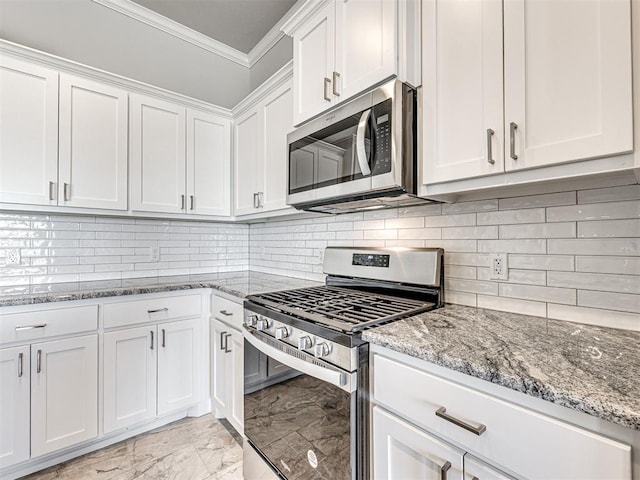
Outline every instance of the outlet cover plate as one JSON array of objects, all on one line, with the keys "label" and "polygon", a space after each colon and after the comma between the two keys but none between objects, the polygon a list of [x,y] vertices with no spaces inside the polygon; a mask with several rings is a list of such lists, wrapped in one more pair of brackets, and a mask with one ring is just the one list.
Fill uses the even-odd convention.
[{"label": "outlet cover plate", "polygon": [[508,280],[508,255],[505,253],[492,253],[490,256],[490,266],[489,279],[500,280]]},{"label": "outlet cover plate", "polygon": [[158,246],[151,246],[150,249],[150,261],[158,262],[160,259],[160,250]]},{"label": "outlet cover plate", "polygon": [[18,265],[21,263],[21,259],[20,250],[18,249],[10,249],[6,251],[5,264],[8,265]]}]

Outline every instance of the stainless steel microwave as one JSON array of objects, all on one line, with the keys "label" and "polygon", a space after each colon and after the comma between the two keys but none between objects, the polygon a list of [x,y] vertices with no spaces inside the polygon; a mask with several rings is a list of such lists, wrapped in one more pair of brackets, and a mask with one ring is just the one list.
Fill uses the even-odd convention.
[{"label": "stainless steel microwave", "polygon": [[348,102],[332,111],[303,125],[288,135],[288,188],[287,203],[299,209],[329,213],[342,213],[421,204],[430,201],[417,197],[416,118],[416,91],[400,81],[393,80]]}]

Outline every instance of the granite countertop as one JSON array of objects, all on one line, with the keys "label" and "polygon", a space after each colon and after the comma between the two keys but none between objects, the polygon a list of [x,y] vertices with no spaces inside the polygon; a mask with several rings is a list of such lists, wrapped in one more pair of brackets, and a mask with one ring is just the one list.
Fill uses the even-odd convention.
[{"label": "granite countertop", "polygon": [[212,288],[239,298],[243,298],[249,295],[273,291],[321,285],[321,283],[292,277],[249,271],[240,271],[211,274],[138,278],[118,280],[61,283],[28,287],[28,291],[22,291],[18,294],[0,296],[0,307],[36,304],[129,295],[207,288]]},{"label": "granite countertop", "polygon": [[640,332],[627,331],[457,305],[447,305],[443,308],[365,331],[363,337],[366,341],[445,367],[630,428],[640,431]]}]

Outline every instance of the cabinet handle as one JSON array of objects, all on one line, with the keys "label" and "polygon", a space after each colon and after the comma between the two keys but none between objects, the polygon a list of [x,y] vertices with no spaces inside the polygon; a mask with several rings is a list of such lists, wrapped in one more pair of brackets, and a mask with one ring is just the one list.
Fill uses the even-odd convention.
[{"label": "cabinet handle", "polygon": [[264,198],[264,192],[258,192],[258,208],[260,208],[264,207],[263,196]]},{"label": "cabinet handle", "polygon": [[21,331],[35,329],[45,328],[47,325],[45,322],[44,324],[40,324],[23,326],[17,326],[15,327],[15,331]]},{"label": "cabinet handle", "polygon": [[325,100],[330,102],[331,100],[330,96],[329,95],[327,87],[331,84],[331,79],[330,79],[326,77],[324,79],[324,98]]},{"label": "cabinet handle", "polygon": [[165,348],[166,346],[166,333],[165,329],[162,329],[162,348]]},{"label": "cabinet handle", "polygon": [[18,358],[18,378],[21,378],[23,375],[23,365],[24,367],[23,360],[23,353],[19,353]]},{"label": "cabinet handle", "polygon": [[42,350],[37,350],[36,372],[37,373],[41,373],[42,361]]},{"label": "cabinet handle", "polygon": [[55,201],[55,189],[54,191],[55,182],[51,181],[49,181],[49,200],[53,201],[54,199]]},{"label": "cabinet handle", "polygon": [[152,314],[157,313],[164,311],[168,312],[168,308],[166,307],[164,308],[157,309],[151,310],[147,310],[148,314]]},{"label": "cabinet handle", "polygon": [[486,431],[486,426],[482,424],[478,425],[477,427],[464,422],[456,418],[446,414],[446,407],[441,407],[434,413],[439,417],[452,423],[476,435],[480,435]]},{"label": "cabinet handle", "polygon": [[447,478],[447,473],[450,469],[452,465],[451,464],[449,461],[446,461],[444,465],[441,468],[441,472],[440,470],[441,476],[441,480],[446,480]]},{"label": "cabinet handle", "polygon": [[511,122],[510,125],[510,155],[513,160],[517,160],[518,159],[518,155],[516,154],[515,147],[515,134],[518,127],[517,123]]},{"label": "cabinet handle", "polygon": [[71,193],[70,184],[68,183],[64,183],[63,186],[63,197],[64,201],[69,201],[70,199]]},{"label": "cabinet handle", "polygon": [[181,197],[181,205],[180,209],[183,210],[185,209],[185,195],[183,194],[179,197]]},{"label": "cabinet handle", "polygon": [[255,208],[259,208],[259,202],[258,193],[254,193],[253,196],[253,207]]},{"label": "cabinet handle", "polygon": [[192,195],[190,195],[190,210],[194,210],[194,196]]},{"label": "cabinet handle", "polygon": [[225,353],[230,353],[231,351],[228,344],[228,338],[232,336],[233,335],[229,333],[225,333],[224,349]]},{"label": "cabinet handle", "polygon": [[234,314],[225,310],[220,310],[219,313],[225,316],[231,316]]},{"label": "cabinet handle", "polygon": [[338,72],[334,71],[333,74],[333,94],[336,96],[340,96],[340,94],[337,90],[337,79],[340,78],[340,74]]},{"label": "cabinet handle", "polygon": [[150,346],[150,350],[154,350],[154,332],[152,331],[150,331],[150,335],[151,341]]},{"label": "cabinet handle", "polygon": [[224,331],[220,333],[220,350],[226,352],[226,344],[225,346],[226,340],[226,331]]},{"label": "cabinet handle", "polygon": [[487,161],[491,164],[495,164],[495,160],[493,159],[492,150],[492,138],[494,134],[495,133],[493,129],[487,129]]}]

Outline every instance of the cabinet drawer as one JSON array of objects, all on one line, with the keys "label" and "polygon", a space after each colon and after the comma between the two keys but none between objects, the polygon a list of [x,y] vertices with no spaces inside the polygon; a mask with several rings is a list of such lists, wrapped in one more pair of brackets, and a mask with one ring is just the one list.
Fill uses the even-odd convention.
[{"label": "cabinet drawer", "polygon": [[93,304],[84,306],[39,310],[8,314],[0,314],[0,344],[12,342],[27,341],[49,337],[90,331],[98,329],[98,306]]},{"label": "cabinet drawer", "polygon": [[[528,479],[561,479],[565,480],[608,479],[631,479],[631,448],[625,445],[568,424],[501,400],[376,354],[373,358],[373,394],[375,403],[382,404],[429,431],[462,446],[465,450]],[[446,414],[472,427],[486,426],[486,430],[479,436],[435,414],[444,406]]]},{"label": "cabinet drawer", "polygon": [[183,296],[165,297],[160,297],[138,300],[106,304],[104,306],[104,328],[110,328],[142,323],[149,321],[159,321],[180,318],[201,316],[201,295],[183,295]]},{"label": "cabinet drawer", "polygon": [[224,322],[241,331],[243,320],[243,305],[219,296],[212,295],[212,315],[217,319]]}]

